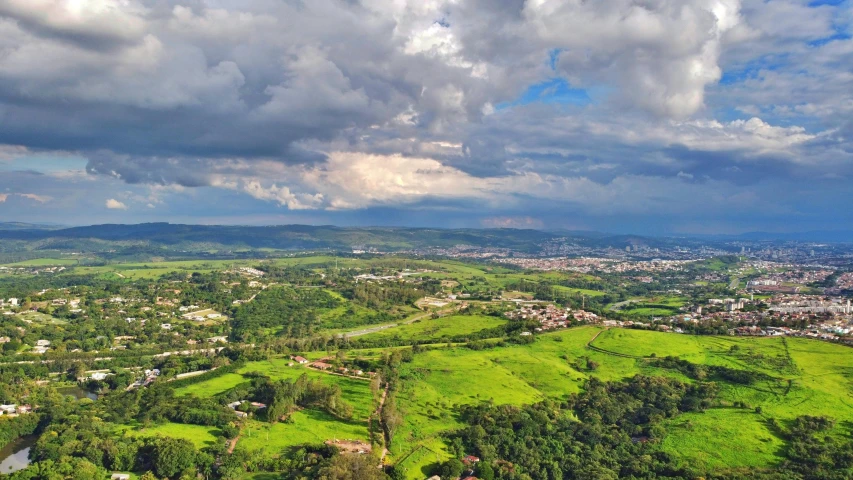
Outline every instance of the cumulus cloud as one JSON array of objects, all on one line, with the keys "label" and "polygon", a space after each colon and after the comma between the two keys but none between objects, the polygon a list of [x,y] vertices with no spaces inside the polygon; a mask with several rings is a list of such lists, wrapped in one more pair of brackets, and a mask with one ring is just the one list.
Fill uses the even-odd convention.
[{"label": "cumulus cloud", "polygon": [[127,205],[122,202],[111,198],[106,200],[105,204],[106,208],[111,209],[122,210],[126,210],[128,209]]},{"label": "cumulus cloud", "polygon": [[8,193],[4,194],[0,194],[0,203],[6,202],[10,197],[16,197],[30,200],[39,204],[43,204],[51,201],[52,197],[46,195],[42,195],[31,193]]},{"label": "cumulus cloud", "polygon": [[[383,208],[464,210],[463,204],[486,210],[473,221],[526,221],[529,208],[570,208],[588,214],[678,212],[716,209],[707,198],[730,206],[742,191],[773,182],[839,182],[852,175],[853,76],[841,66],[853,63],[853,46],[843,6],[811,5],[799,0],[642,0],[443,0],[271,2],[265,0],[161,2],[137,0],[10,0],[0,4],[0,161],[19,168],[21,160],[74,155],[88,159],[84,173],[67,174],[68,181],[106,188],[97,198],[150,208],[134,211],[174,211],[162,198],[240,198],[249,205],[313,214]],[[44,191],[37,186],[51,184],[50,196],[88,205],[82,196],[58,184],[55,172],[41,176],[19,174],[21,191]],[[574,89],[590,100],[581,104],[559,101],[559,88]]]},{"label": "cumulus cloud", "polygon": [[86,1],[60,0],[6,0],[0,4],[0,14],[17,20],[20,24],[38,34],[69,41],[89,47],[111,48],[117,43],[130,43],[140,38],[144,31],[145,23],[142,17],[146,9],[135,1],[123,0],[90,0]]},{"label": "cumulus cloud", "polygon": [[704,106],[704,87],[719,80],[722,72],[718,64],[722,35],[740,23],[739,0],[702,0],[682,2],[661,1],[639,2],[632,0],[607,0],[592,2],[545,0],[533,0],[525,3],[524,14],[539,39],[564,50],[557,61],[560,71],[576,84],[584,85],[596,80],[603,80],[621,87],[623,97],[629,102],[659,114],[681,118],[691,115]]}]

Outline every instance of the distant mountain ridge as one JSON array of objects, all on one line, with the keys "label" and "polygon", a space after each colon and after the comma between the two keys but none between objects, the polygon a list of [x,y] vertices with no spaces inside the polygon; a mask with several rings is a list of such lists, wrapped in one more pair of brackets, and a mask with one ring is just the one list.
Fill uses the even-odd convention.
[{"label": "distant mountain ridge", "polygon": [[60,225],[46,224],[36,224],[21,222],[0,222],[0,230],[54,230],[64,228],[64,227]]},{"label": "distant mountain ridge", "polygon": [[520,252],[540,252],[543,245],[570,243],[587,247],[610,247],[622,249],[628,246],[655,248],[698,245],[708,241],[718,243],[737,241],[801,241],[839,243],[853,243],[853,232],[808,232],[797,234],[774,234],[757,232],[740,235],[657,237],[584,231],[549,231],[501,228],[481,229],[458,229],[391,227],[352,227],[297,225],[259,226],[212,225],[193,225],[162,223],[124,224],[110,224],[63,228],[55,226],[7,222],[0,224],[0,244],[0,251],[40,250],[81,251],[103,251],[118,247],[125,255],[128,251],[147,252],[151,254],[171,252],[238,251],[267,249],[288,250],[324,250],[375,249],[383,251],[395,251],[432,248],[447,248],[461,245],[510,249]]},{"label": "distant mountain ridge", "polygon": [[459,229],[451,230],[431,228],[312,226],[306,225],[256,226],[214,226],[159,223],[147,223],[134,225],[110,224],[66,228],[55,230],[33,229],[16,229],[0,230],[0,239],[34,242],[53,240],[63,243],[63,248],[69,248],[69,241],[89,239],[113,242],[143,242],[166,246],[209,244],[239,248],[316,249],[347,249],[357,247],[369,247],[392,250],[433,247],[449,247],[465,244],[481,247],[510,248],[524,250],[543,242],[560,237],[556,234],[534,230],[500,229]]}]

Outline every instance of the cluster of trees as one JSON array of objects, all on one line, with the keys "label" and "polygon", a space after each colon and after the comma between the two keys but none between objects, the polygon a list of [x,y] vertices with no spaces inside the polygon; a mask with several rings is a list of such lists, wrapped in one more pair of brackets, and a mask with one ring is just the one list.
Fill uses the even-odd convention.
[{"label": "cluster of trees", "polygon": [[[341,388],[337,385],[328,385],[318,380],[312,380],[305,374],[294,380],[273,380],[266,376],[250,372],[245,375],[253,378],[248,385],[242,385],[231,389],[219,396],[219,402],[228,403],[236,401],[249,400],[265,404],[266,408],[257,411],[256,413],[265,417],[269,421],[274,423],[286,417],[295,407],[314,407],[321,408],[339,419],[348,420],[352,418],[354,408],[342,398]],[[251,410],[250,405],[242,405],[237,408],[244,411]]]},{"label": "cluster of trees", "polygon": [[[782,467],[806,479],[824,479],[829,480],[850,478],[853,465],[853,442],[848,438],[840,439],[829,434],[836,422],[826,417],[802,416],[793,421],[787,434],[788,443],[785,453],[787,458]],[[773,422],[777,427],[779,423]]]},{"label": "cluster of trees", "polygon": [[191,397],[176,397],[172,388],[165,384],[156,382],[147,388],[133,390],[126,392],[115,392],[100,399],[97,405],[104,419],[118,423],[130,423],[134,421],[144,424],[148,424],[168,421],[198,425],[222,427],[238,419],[232,411],[213,399],[202,399]]},{"label": "cluster of trees", "polygon": [[191,442],[181,439],[154,437],[116,436],[113,427],[94,416],[84,414],[66,418],[63,422],[52,423],[45,428],[38,440],[31,448],[30,459],[34,462],[30,467],[9,476],[10,480],[18,480],[42,478],[63,478],[82,479],[105,478],[108,471],[149,471],[163,478],[194,478],[196,474],[208,475],[213,472],[218,446],[206,451],[197,451]]},{"label": "cluster of trees", "polygon": [[678,371],[693,379],[704,381],[715,380],[720,380],[743,385],[751,385],[758,381],[772,379],[767,375],[756,371],[736,369],[720,365],[705,365],[695,364],[677,357],[668,356],[653,360],[654,365],[659,367]]},{"label": "cluster of trees", "polygon": [[411,304],[422,297],[436,293],[441,289],[441,280],[427,280],[416,284],[401,282],[384,282],[380,283],[366,282],[360,282],[342,293],[357,304],[374,309],[382,309],[390,306]]},{"label": "cluster of trees", "polygon": [[[458,458],[466,454],[474,454],[482,459],[477,469],[479,478],[524,479],[600,479],[674,477],[695,478],[695,473],[679,467],[673,459],[648,445],[648,441],[660,438],[666,433],[661,422],[686,411],[697,411],[707,406],[718,390],[713,384],[699,383],[689,385],[673,379],[637,376],[624,382],[603,382],[593,377],[587,382],[585,391],[561,404],[551,401],[523,407],[487,404],[461,407],[461,418],[469,425],[454,436],[452,440]],[[437,473],[447,478],[458,469],[457,465],[441,465]]]},{"label": "cluster of trees", "polygon": [[33,434],[39,425],[41,417],[37,414],[30,414],[11,418],[7,416],[0,417],[0,448],[17,439],[24,436]]},{"label": "cluster of trees", "polygon": [[280,335],[293,338],[310,336],[316,327],[318,314],[322,311],[332,309],[341,304],[339,300],[323,289],[315,288],[274,287],[263,291],[251,302],[246,303],[237,308],[232,318],[232,337],[238,340],[245,341],[257,338],[261,330],[266,329],[281,328]]}]

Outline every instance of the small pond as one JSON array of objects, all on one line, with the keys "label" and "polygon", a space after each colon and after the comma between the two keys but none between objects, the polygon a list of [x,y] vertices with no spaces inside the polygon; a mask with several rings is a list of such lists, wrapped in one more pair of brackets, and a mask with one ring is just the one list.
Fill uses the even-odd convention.
[{"label": "small pond", "polygon": [[8,444],[0,450],[0,473],[6,474],[24,469],[30,464],[29,457],[30,447],[37,441],[37,436],[33,435],[29,435],[17,439]]},{"label": "small pond", "polygon": [[73,386],[71,387],[66,387],[58,388],[57,391],[61,394],[75,397],[76,399],[80,400],[84,398],[88,398],[94,401],[98,399],[98,394],[85,390],[77,386]]}]

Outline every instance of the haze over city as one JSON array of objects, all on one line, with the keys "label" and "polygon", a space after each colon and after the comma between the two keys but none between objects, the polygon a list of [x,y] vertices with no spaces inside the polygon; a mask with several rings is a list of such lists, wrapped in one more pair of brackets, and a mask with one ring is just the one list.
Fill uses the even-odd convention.
[{"label": "haze over city", "polygon": [[0,220],[71,225],[162,221],[211,224],[318,224],[571,229],[650,234],[780,232],[847,229],[851,221],[853,157],[853,47],[850,1],[806,0],[565,1],[545,0],[290,1],[4,0],[0,6]]}]

